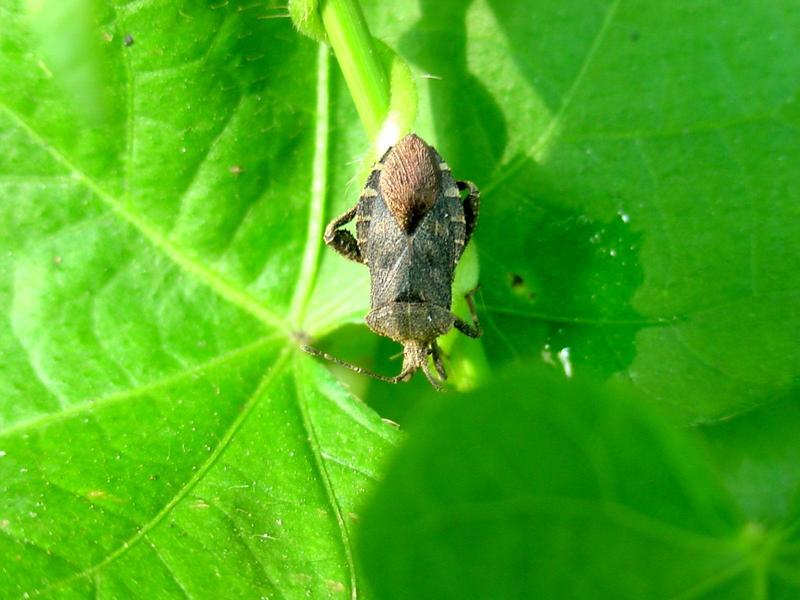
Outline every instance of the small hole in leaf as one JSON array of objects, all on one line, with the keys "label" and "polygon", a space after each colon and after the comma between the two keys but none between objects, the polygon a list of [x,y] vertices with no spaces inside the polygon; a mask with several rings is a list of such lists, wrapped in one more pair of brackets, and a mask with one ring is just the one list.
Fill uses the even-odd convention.
[{"label": "small hole in leaf", "polygon": [[508,276],[510,288],[514,294],[529,301],[533,301],[536,295],[529,287],[522,276],[516,273],[509,273]]}]

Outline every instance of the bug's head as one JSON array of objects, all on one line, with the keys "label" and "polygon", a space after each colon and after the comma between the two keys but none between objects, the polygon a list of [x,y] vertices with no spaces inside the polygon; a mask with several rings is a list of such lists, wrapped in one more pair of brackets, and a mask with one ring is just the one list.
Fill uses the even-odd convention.
[{"label": "bug's head", "polygon": [[403,342],[403,365],[401,373],[402,376],[401,381],[408,381],[416,370],[421,369],[432,386],[438,390],[443,390],[442,381],[434,376],[430,371],[428,357],[431,352],[429,343],[413,340],[408,340]]},{"label": "bug's head", "polygon": [[411,233],[416,227],[427,212],[433,207],[441,187],[441,172],[434,150],[415,134],[409,134],[397,143],[389,152],[384,161],[379,184],[381,194],[397,222],[404,231]]}]

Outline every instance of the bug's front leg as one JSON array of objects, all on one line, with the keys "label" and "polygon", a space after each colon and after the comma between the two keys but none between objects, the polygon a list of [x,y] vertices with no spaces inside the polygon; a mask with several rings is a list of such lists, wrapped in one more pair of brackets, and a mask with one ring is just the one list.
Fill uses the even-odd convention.
[{"label": "bug's front leg", "polygon": [[479,213],[480,203],[480,194],[479,190],[475,184],[469,181],[456,181],[459,191],[468,190],[468,195],[463,201],[465,221],[466,222],[464,243],[462,250],[466,247],[476,226]]},{"label": "bug's front leg", "polygon": [[478,320],[477,314],[474,303],[473,297],[479,287],[478,285],[465,295],[465,299],[469,308],[472,324],[468,323],[454,314],[454,327],[464,334],[473,338],[479,338],[482,334],[482,329]]},{"label": "bug's front leg", "polygon": [[324,242],[343,256],[358,263],[364,263],[356,238],[348,231],[341,228],[352,220],[355,216],[357,209],[356,205],[329,223],[325,230],[324,237]]}]

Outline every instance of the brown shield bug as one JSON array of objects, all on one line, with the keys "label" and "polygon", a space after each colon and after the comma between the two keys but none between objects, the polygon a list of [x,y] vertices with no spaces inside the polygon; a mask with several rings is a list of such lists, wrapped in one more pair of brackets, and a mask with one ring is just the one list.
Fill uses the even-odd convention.
[{"label": "brown shield bug", "polygon": [[[402,343],[404,360],[401,372],[393,377],[382,376],[307,346],[303,350],[361,373],[392,383],[406,381],[420,368],[434,387],[440,389],[446,375],[437,338],[454,327],[467,336],[475,338],[482,334],[473,303],[474,289],[466,297],[472,321],[468,323],[451,312],[452,286],[455,268],[475,228],[479,210],[479,191],[472,182],[454,180],[449,168],[437,151],[415,134],[409,134],[388,150],[372,169],[357,204],[327,225],[324,241],[344,257],[369,266],[371,281],[371,309],[365,319],[370,330]],[[342,227],[355,218],[356,236]],[[439,379],[434,377],[429,368],[428,356],[432,357]],[[462,200],[461,191],[468,193]]]}]

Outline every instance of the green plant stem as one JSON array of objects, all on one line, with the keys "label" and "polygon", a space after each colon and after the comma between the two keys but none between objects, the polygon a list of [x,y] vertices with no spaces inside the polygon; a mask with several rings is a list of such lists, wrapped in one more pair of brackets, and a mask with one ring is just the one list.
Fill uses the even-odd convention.
[{"label": "green plant stem", "polygon": [[389,110],[390,96],[388,78],[374,46],[373,41],[359,4],[356,0],[323,0],[321,9],[322,19],[329,41],[338,61],[360,117],[371,140],[376,139]]}]

